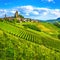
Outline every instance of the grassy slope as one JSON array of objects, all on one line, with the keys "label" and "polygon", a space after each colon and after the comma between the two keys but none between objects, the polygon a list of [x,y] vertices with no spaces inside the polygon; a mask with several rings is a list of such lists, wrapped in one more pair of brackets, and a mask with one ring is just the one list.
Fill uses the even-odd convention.
[{"label": "grassy slope", "polygon": [[[53,25],[53,26],[51,24],[51,27],[52,27],[54,28],[51,28],[50,29],[50,25],[46,26],[46,24],[44,23],[39,24],[41,23],[32,23],[28,22],[30,23],[26,23],[16,24],[15,26],[4,22],[0,22],[0,30],[1,28],[0,33],[0,44],[1,42],[0,48],[1,54],[0,52],[1,58],[0,59],[3,60],[9,60],[7,59],[13,60],[17,60],[15,59],[20,60],[20,59],[23,60],[45,60],[43,59],[48,60],[56,60],[54,59],[59,60],[60,58],[59,59],[60,53],[60,43],[59,39],[56,38],[51,36],[50,33],[51,31],[49,30],[53,30],[52,34],[53,33],[54,35],[55,31],[55,29],[56,27],[58,31],[58,28]],[[38,27],[41,31],[41,32],[33,30],[29,28],[25,29],[23,25],[24,24],[32,24]],[[30,39],[30,37],[32,38],[34,39]],[[46,29],[49,31],[44,30]],[[56,34],[58,32],[57,30]],[[19,36],[22,35],[21,37]],[[48,31],[48,35],[47,33]],[[27,37],[28,35],[28,39]]]},{"label": "grassy slope", "polygon": [[[24,40],[12,35],[7,33],[0,30],[0,53],[1,57],[0,55],[0,60],[44,60],[44,59],[48,60],[52,59],[50,60],[55,60],[55,59],[59,60],[60,59],[59,55],[60,57],[60,53],[57,52],[53,50],[49,49],[42,45],[36,44],[29,41]],[[56,54],[55,55],[55,53],[56,53]]]},{"label": "grassy slope", "polygon": [[[42,41],[43,41],[43,44],[48,47],[52,48],[53,47],[53,48],[56,48],[60,50],[60,40],[58,39],[57,34],[58,34],[58,30],[60,30],[60,29],[53,25],[52,23],[43,23],[41,22],[41,23],[30,23],[30,22],[29,23],[21,23],[21,25],[17,24],[18,27],[23,26],[23,24],[31,24],[32,25],[32,24],[36,26],[41,30],[43,30],[41,32],[38,32],[30,29],[30,28],[27,28],[27,30],[29,30],[34,32],[40,35],[39,35]],[[57,32],[55,30],[57,30]],[[50,34],[51,32],[52,34]],[[38,26],[39,26],[39,27]]]}]

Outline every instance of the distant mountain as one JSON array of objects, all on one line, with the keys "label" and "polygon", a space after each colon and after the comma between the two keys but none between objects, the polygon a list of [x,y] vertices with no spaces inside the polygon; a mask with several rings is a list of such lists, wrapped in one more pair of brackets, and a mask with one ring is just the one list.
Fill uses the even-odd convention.
[{"label": "distant mountain", "polygon": [[53,22],[51,23],[58,21],[56,19],[52,19],[50,20],[45,21],[48,22]]},{"label": "distant mountain", "polygon": [[58,20],[59,21],[60,21],[60,17],[56,19]]},{"label": "distant mountain", "polygon": [[30,19],[33,20],[41,22],[48,22],[53,23],[58,21],[59,23],[60,21],[60,17],[56,19],[44,20],[40,20]]},{"label": "distant mountain", "polygon": [[46,20],[46,22],[52,22],[52,23],[57,21],[60,22],[60,17],[56,19]]},{"label": "distant mountain", "polygon": [[57,19],[52,19],[50,20],[40,20],[40,22],[51,22],[52,23],[57,21]]}]

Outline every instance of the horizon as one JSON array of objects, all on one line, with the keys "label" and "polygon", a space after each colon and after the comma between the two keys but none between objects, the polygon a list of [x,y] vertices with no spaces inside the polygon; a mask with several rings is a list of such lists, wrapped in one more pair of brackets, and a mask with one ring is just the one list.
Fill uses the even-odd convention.
[{"label": "horizon", "polygon": [[[59,1],[60,2],[59,0],[55,1],[57,0],[33,0],[35,1],[31,0],[30,1],[26,0],[25,1],[23,0],[20,1],[18,0],[17,1],[15,0],[12,1],[12,0],[7,1],[9,0],[2,0],[4,1],[0,0],[0,19],[2,16],[3,18],[5,14],[8,16],[14,16],[15,12],[18,11],[19,13],[20,14],[24,16],[25,18],[29,18],[41,20],[46,20],[55,19],[60,17],[60,8],[59,3],[60,5]],[[2,6],[2,4],[3,4],[3,5]]]}]

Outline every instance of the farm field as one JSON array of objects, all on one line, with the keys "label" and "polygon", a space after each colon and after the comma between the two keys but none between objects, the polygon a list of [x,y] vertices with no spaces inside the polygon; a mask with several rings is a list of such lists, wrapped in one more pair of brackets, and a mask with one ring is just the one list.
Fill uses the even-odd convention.
[{"label": "farm field", "polygon": [[53,23],[45,22],[29,22],[15,23],[8,22],[4,21],[0,21],[0,60],[60,60],[60,33],[59,35],[60,31],[60,22],[56,23],[58,22]]}]

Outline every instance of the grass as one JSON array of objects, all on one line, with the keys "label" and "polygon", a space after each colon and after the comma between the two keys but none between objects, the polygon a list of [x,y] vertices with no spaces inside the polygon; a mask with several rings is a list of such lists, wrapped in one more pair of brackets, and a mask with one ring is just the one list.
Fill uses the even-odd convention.
[{"label": "grass", "polygon": [[[52,23],[47,23],[39,22],[41,23],[30,22],[16,23],[15,24],[11,23],[7,22],[9,23],[4,22],[0,22],[0,52],[1,50],[0,55],[0,60],[59,60],[60,58],[60,40],[59,40],[57,35],[59,32],[60,28],[59,28]],[[52,33],[54,34],[49,34]],[[56,28],[56,32],[55,30]],[[56,36],[53,36],[54,35]]]},{"label": "grass", "polygon": [[[44,59],[48,60],[52,59],[50,60],[56,59],[60,59],[59,55],[60,57],[60,53],[56,52],[53,50],[46,48],[45,46],[34,43],[32,43],[32,42],[21,39],[20,39],[17,37],[12,35],[5,32],[6,33],[2,33],[3,35],[4,36],[0,36],[0,43],[1,41],[0,47],[1,45],[0,50],[1,51],[0,54],[1,55],[0,58],[2,60],[21,60],[19,59],[24,60],[44,60]],[[6,36],[7,36],[7,37],[6,38]],[[4,38],[4,39],[3,40],[3,38]],[[55,53],[56,53],[56,54],[55,55]],[[57,56],[58,56],[58,57],[57,58]]]}]

